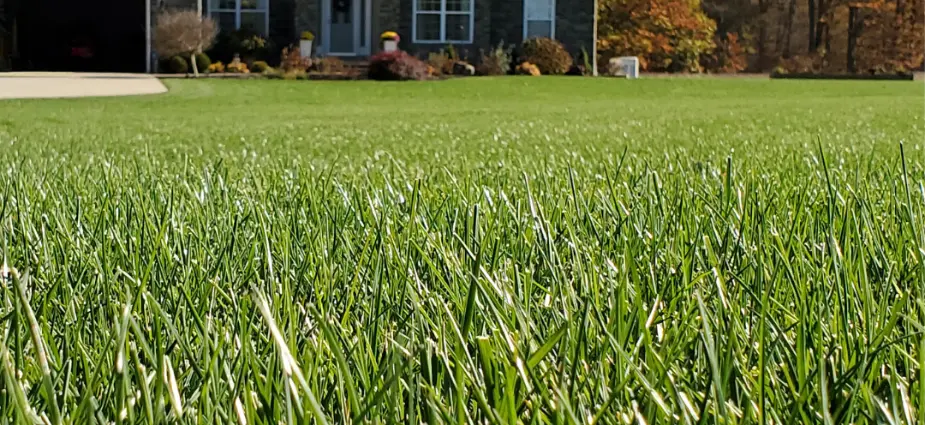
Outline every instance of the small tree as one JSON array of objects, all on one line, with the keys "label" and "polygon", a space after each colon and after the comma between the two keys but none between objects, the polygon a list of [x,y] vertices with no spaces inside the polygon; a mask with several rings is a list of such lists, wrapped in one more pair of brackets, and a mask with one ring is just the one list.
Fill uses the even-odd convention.
[{"label": "small tree", "polygon": [[154,47],[158,54],[167,57],[177,55],[190,55],[194,75],[198,77],[199,73],[195,55],[212,46],[217,34],[217,27],[214,20],[208,17],[204,17],[195,11],[165,11],[158,16],[154,36]]},{"label": "small tree", "polygon": [[700,61],[701,55],[711,52],[715,49],[714,39],[716,23],[705,14],[701,6],[701,0],[600,0],[598,48],[604,59],[622,56],[639,56],[641,68],[648,71],[669,72],[701,72]]}]

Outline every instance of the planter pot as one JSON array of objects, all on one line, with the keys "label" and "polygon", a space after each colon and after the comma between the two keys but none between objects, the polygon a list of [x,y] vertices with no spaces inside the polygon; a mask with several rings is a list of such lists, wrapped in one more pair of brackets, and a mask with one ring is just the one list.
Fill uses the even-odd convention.
[{"label": "planter pot", "polygon": [[398,41],[394,40],[383,40],[383,51],[386,52],[393,52],[398,50]]},{"label": "planter pot", "polygon": [[311,57],[312,51],[313,40],[300,40],[299,49],[300,47],[300,54],[302,58],[306,58]]}]

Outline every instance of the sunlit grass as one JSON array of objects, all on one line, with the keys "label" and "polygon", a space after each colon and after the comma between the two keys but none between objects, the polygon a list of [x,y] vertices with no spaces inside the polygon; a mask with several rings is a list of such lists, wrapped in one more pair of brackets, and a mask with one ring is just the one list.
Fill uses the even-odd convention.
[{"label": "sunlit grass", "polygon": [[254,81],[171,81],[171,94],[150,97],[0,103],[0,233],[6,260],[0,292],[0,423],[419,423],[656,424],[925,423],[925,266],[925,123],[921,84],[899,83],[549,79],[516,78],[399,84]]}]

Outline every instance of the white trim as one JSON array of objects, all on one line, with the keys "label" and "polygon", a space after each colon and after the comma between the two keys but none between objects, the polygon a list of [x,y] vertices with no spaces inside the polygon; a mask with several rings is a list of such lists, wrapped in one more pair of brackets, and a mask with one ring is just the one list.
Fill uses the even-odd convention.
[{"label": "white trim", "polygon": [[[556,6],[557,8],[556,0],[545,0],[550,2],[552,16],[550,18],[550,38],[555,39],[556,29],[557,13]],[[529,23],[527,10],[529,1],[538,1],[536,0],[523,0],[523,39],[527,40],[528,24]],[[534,21],[541,21],[539,20],[531,20]]]},{"label": "white trim", "polygon": [[242,0],[234,0],[235,4],[235,9],[219,8],[212,8],[212,0],[206,0],[208,5],[207,10],[207,16],[213,17],[213,14],[222,13],[235,13],[235,30],[240,29],[241,25],[241,17],[242,13],[246,14],[251,13],[257,14],[258,13],[264,14],[264,28],[266,33],[260,35],[263,37],[269,37],[270,29],[270,0],[266,0],[265,7],[263,8],[249,9],[242,9]]},{"label": "white trim", "polygon": [[[475,7],[475,0],[467,0],[469,3],[469,11],[448,11],[446,6],[447,0],[440,0],[440,10],[418,10],[418,0],[412,0],[412,39],[414,44],[442,44],[446,43],[469,44],[474,43]],[[469,32],[467,40],[451,40],[446,38],[446,18],[450,15],[469,15]],[[440,17],[440,37],[436,40],[422,40],[418,38],[417,29],[417,23],[418,15],[436,15]],[[506,2],[512,0],[502,0]]]},{"label": "white trim", "polygon": [[[329,56],[336,56],[349,57],[367,55],[371,54],[372,48],[371,46],[373,38],[371,34],[372,30],[372,0],[365,0],[364,8],[359,7],[362,0],[352,0],[351,9],[353,12],[354,31],[353,52],[331,52],[331,37],[330,33],[331,13],[331,7],[330,0],[322,0],[322,34],[319,53]],[[366,40],[366,47],[361,47],[360,42],[364,37]],[[364,25],[360,25],[361,12],[364,16]]]}]

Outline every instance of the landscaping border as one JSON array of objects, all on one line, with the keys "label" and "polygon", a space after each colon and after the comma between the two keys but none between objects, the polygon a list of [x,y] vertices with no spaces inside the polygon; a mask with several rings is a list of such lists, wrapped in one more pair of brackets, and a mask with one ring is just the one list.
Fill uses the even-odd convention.
[{"label": "landscaping border", "polygon": [[786,74],[772,73],[770,76],[771,79],[798,79],[821,80],[859,80],[882,81],[914,81],[914,74],[833,74],[801,73]]},{"label": "landscaping border", "polygon": [[[238,73],[217,73],[215,74],[201,74],[198,79],[209,79],[254,80],[260,79],[267,80],[283,80],[287,79],[282,74]],[[345,81],[362,80],[367,79],[365,74],[360,74],[356,75],[347,73],[326,74],[324,73],[306,73],[303,77],[295,78],[297,80]],[[160,79],[197,79],[193,74],[156,74],[155,76]]]}]

